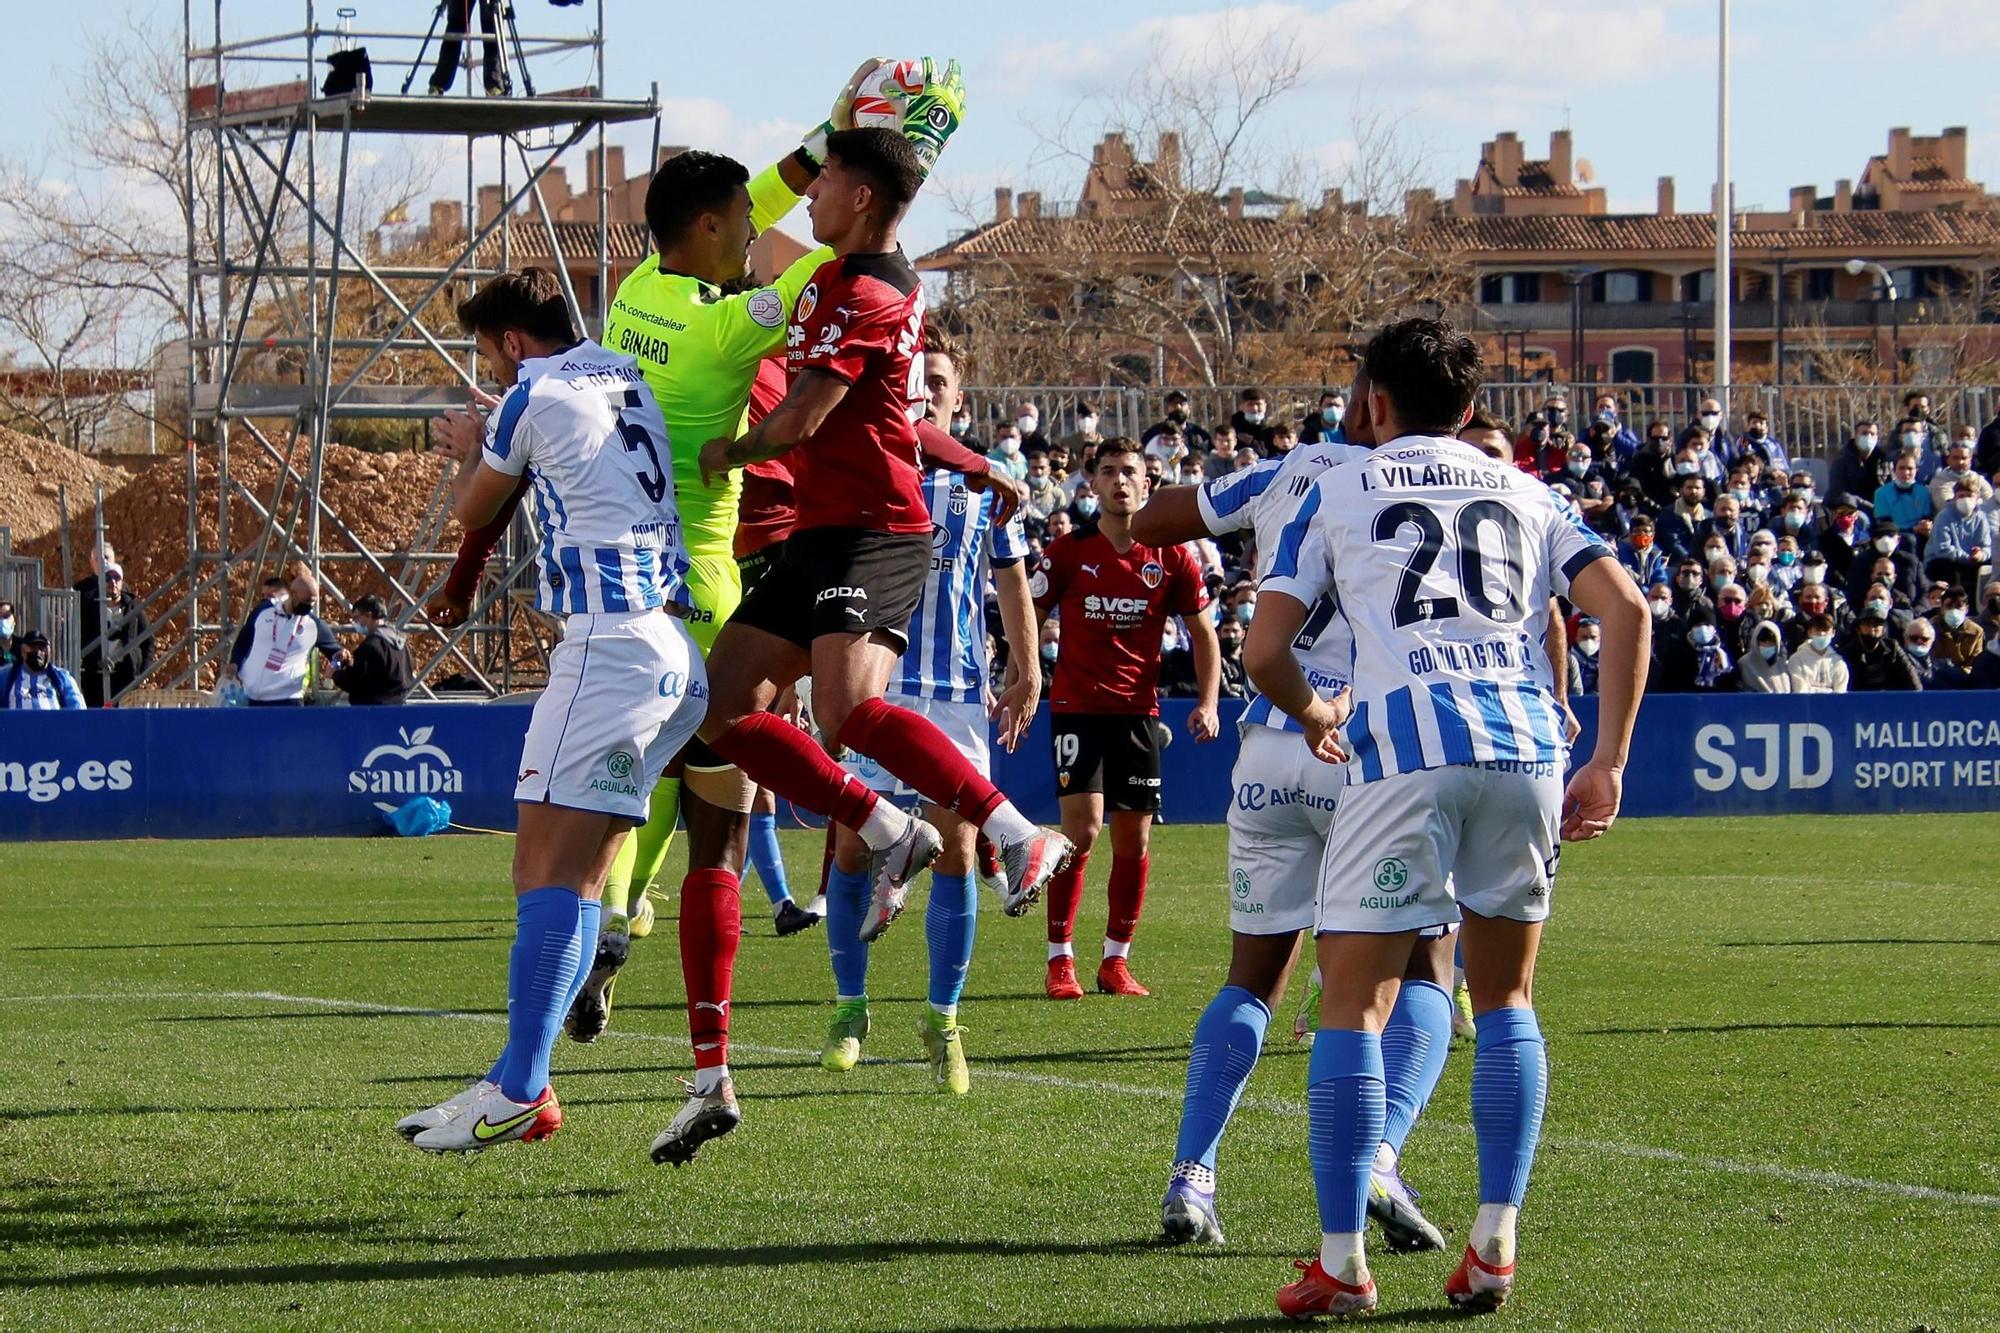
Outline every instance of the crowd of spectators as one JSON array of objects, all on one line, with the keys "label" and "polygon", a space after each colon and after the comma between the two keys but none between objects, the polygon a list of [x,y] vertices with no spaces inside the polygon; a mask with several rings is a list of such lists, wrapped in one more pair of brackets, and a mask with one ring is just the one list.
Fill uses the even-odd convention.
[{"label": "crowd of spectators", "polygon": [[[1619,395],[1591,398],[1588,418],[1579,421],[1566,394],[1552,394],[1509,433],[1516,465],[1564,496],[1608,543],[1650,602],[1655,618],[1651,692],[1822,692],[2000,686],[2000,587],[1988,588],[1995,537],[2000,535],[2000,424],[1938,421],[1927,394],[1910,393],[1895,421],[1856,420],[1821,483],[1792,457],[1763,411],[1753,407],[1729,422],[1716,398],[1703,398],[1685,422],[1650,413],[1635,422]],[[1345,394],[1329,388],[1298,422],[1275,416],[1264,390],[1246,388],[1227,421],[1196,422],[1186,392],[1168,392],[1163,416],[1139,436],[1154,484],[1193,482],[1249,467],[1302,443],[1341,438]],[[1037,402],[1014,400],[986,442],[975,438],[972,418],[962,411],[951,429],[1028,487],[1024,515],[1032,557],[1059,534],[1096,521],[1087,474],[1103,414],[1093,402],[1078,404],[1071,433],[1054,434]],[[1255,551],[1244,541],[1197,543],[1222,634],[1226,697],[1241,695],[1240,635],[1255,607]],[[1599,629],[1587,619],[1571,619],[1569,689],[1594,692]],[[1169,695],[1193,693],[1192,661],[1175,625],[1163,641],[1162,690]]]}]

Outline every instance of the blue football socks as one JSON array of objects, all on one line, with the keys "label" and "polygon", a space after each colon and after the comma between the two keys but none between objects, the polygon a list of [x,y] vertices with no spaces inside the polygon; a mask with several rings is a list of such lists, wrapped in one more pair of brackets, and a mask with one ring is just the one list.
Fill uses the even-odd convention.
[{"label": "blue football socks", "polygon": [[1199,1016],[1193,1035],[1175,1157],[1176,1164],[1193,1161],[1213,1171],[1219,1142],[1256,1064],[1271,1017],[1268,1007],[1246,988],[1226,984]]},{"label": "blue football socks", "polygon": [[1386,1096],[1386,1114],[1383,1139],[1400,1156],[1406,1137],[1424,1109],[1444,1069],[1452,1035],[1453,1001],[1448,991],[1428,981],[1405,981],[1380,1039]]},{"label": "blue football socks", "polygon": [[786,871],[778,839],[775,813],[753,813],[749,818],[748,841],[748,857],[773,909],[791,898]]},{"label": "blue football socks", "polygon": [[1547,1068],[1545,1045],[1532,1009],[1506,1008],[1475,1015],[1477,1034],[1471,1085],[1471,1096],[1482,1204],[1504,1204],[1518,1208],[1523,1202],[1545,1109]]},{"label": "blue football socks", "polygon": [[568,1007],[572,985],[581,970],[587,971],[589,959],[583,950],[583,902],[573,888],[543,887],[517,896],[517,934],[510,956],[508,1000],[508,1048],[496,1073],[503,1094],[519,1103],[533,1102],[549,1084],[550,1054]]},{"label": "blue football socks", "polygon": [[836,866],[829,869],[827,884],[827,908],[824,924],[837,995],[852,998],[865,995],[870,945],[860,940],[858,933],[870,896],[867,871],[844,872]]},{"label": "blue football socks", "polygon": [[1365,1227],[1370,1168],[1382,1138],[1385,1110],[1382,1044],[1379,1035],[1363,1030],[1319,1028],[1309,1062],[1309,1152],[1323,1233],[1360,1233]]},{"label": "blue football socks", "polygon": [[976,922],[976,892],[972,875],[949,875],[933,872],[925,926],[929,965],[928,1001],[938,1011],[954,1011],[964,987],[972,955]]}]

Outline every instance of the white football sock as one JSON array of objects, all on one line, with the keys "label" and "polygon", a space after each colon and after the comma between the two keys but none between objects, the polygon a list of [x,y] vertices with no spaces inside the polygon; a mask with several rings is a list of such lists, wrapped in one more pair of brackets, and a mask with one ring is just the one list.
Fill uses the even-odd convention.
[{"label": "white football sock", "polygon": [[1512,1205],[1481,1203],[1469,1239],[1470,1246],[1482,1261],[1493,1267],[1503,1268],[1513,1263],[1515,1255],[1515,1232],[1518,1209]]},{"label": "white football sock", "polygon": [[871,851],[880,851],[888,848],[905,835],[910,825],[910,817],[888,799],[878,799],[873,809],[856,831]]},{"label": "white football sock", "polygon": [[1103,949],[1103,957],[1107,959],[1115,957],[1120,958],[1129,958],[1131,947],[1131,941],[1115,941],[1108,937],[1104,940]]},{"label": "white football sock", "polygon": [[1063,957],[1074,957],[1073,945],[1068,942],[1051,942],[1048,946],[1047,958],[1051,961]]},{"label": "white football sock", "polygon": [[1026,818],[1010,801],[1003,801],[980,827],[982,831],[996,846],[1002,848],[1022,842],[1032,837],[1037,830],[1037,826]]},{"label": "white football sock", "polygon": [[730,1077],[728,1065],[724,1064],[711,1067],[699,1067],[695,1070],[694,1085],[695,1096],[707,1096],[716,1092],[720,1085]]},{"label": "white football sock", "polygon": [[1339,1233],[1323,1232],[1320,1260],[1321,1267],[1330,1276],[1352,1285],[1364,1285],[1369,1279],[1363,1244],[1363,1233]]},{"label": "white football sock", "polygon": [[1398,1160],[1398,1153],[1385,1141],[1378,1145],[1373,1165],[1373,1169],[1380,1172],[1387,1172],[1394,1169]]}]

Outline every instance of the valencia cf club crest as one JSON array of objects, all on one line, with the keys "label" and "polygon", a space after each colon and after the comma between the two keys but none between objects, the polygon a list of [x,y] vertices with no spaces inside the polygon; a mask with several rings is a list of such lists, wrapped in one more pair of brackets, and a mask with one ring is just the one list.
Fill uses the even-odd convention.
[{"label": "valencia cf club crest", "polygon": [[1065,770],[1057,774],[1059,787],[1066,789],[1070,782],[1071,774]]},{"label": "valencia cf club crest", "polygon": [[799,297],[795,308],[794,321],[802,326],[809,320],[816,306],[818,295],[816,283],[809,283]]},{"label": "valencia cf club crest", "polygon": [[1140,575],[1142,580],[1148,589],[1157,589],[1162,583],[1164,576],[1164,570],[1162,565],[1156,561],[1149,561],[1141,568]]}]

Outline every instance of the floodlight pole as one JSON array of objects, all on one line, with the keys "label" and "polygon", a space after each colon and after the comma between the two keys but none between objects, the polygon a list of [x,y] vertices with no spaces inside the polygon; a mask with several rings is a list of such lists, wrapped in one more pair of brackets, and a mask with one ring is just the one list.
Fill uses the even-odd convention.
[{"label": "floodlight pole", "polygon": [[1729,30],[1730,0],[1719,0],[1718,48],[1717,164],[1715,268],[1713,287],[1715,342],[1714,362],[1715,392],[1721,406],[1724,422],[1730,421],[1730,390],[1733,374],[1731,289],[1730,285],[1733,217],[1729,164]]}]

